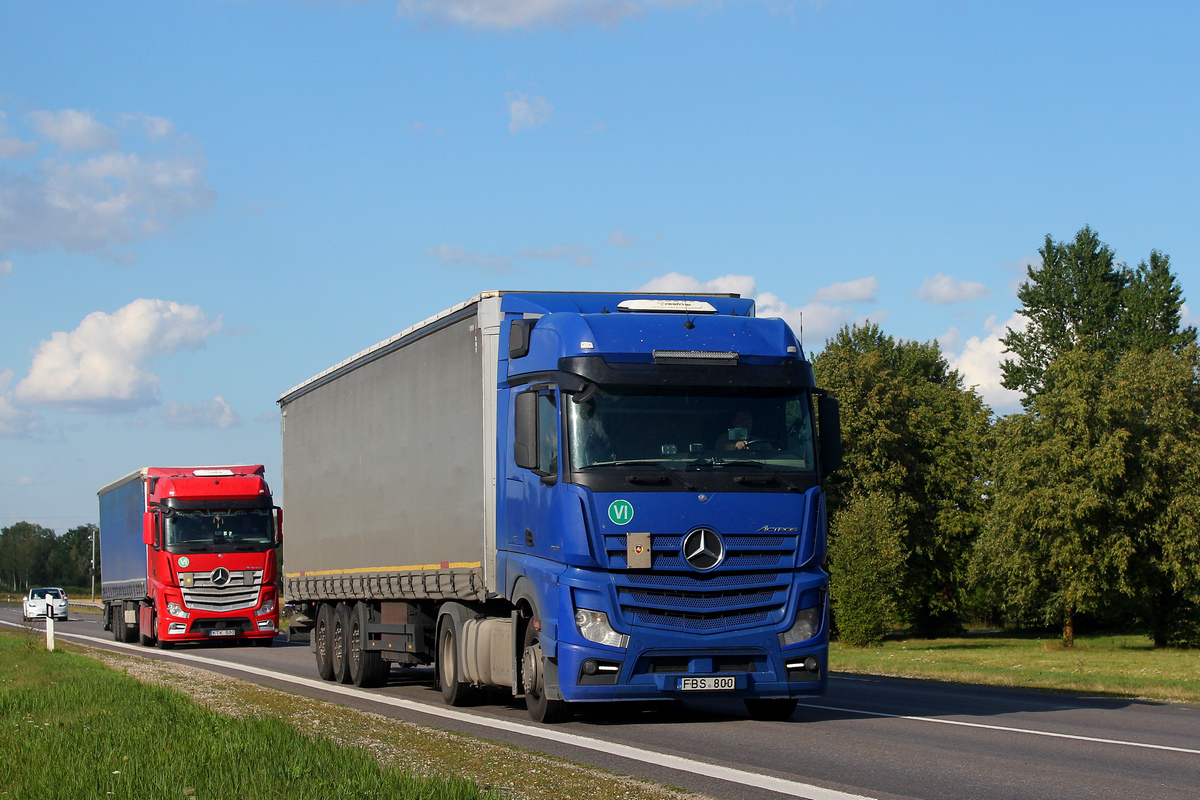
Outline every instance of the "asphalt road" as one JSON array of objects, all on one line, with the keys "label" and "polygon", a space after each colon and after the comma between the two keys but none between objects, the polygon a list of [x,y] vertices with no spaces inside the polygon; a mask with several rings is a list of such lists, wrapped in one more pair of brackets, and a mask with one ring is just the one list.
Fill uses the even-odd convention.
[{"label": "asphalt road", "polygon": [[[387,687],[373,691],[327,684],[316,678],[309,646],[278,641],[273,648],[196,646],[165,652],[112,642],[95,615],[56,624],[59,635],[89,637],[81,643],[183,661],[241,678],[391,716],[508,743],[729,800],[774,800],[786,796],[823,800],[918,798],[929,800],[1061,800],[1072,798],[1154,799],[1200,797],[1200,707],[941,684],[932,682],[833,675],[826,697],[804,703],[787,723],[748,720],[740,704],[707,697],[667,709],[632,710],[612,704],[557,726],[531,724],[520,700],[468,709],[448,709],[434,687],[429,669],[393,670]],[[19,609],[2,608],[0,622],[19,622]]]}]

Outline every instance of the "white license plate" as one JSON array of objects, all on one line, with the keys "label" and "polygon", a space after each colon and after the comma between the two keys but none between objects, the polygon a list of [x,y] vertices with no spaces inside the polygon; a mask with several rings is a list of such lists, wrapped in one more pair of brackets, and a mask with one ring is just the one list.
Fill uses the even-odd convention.
[{"label": "white license plate", "polygon": [[725,677],[690,677],[677,679],[677,690],[686,691],[719,690],[732,690],[736,688],[736,679],[730,675]]},{"label": "white license plate", "polygon": [[233,636],[237,634],[237,631],[233,629],[216,629],[210,631],[209,634],[211,636]]}]

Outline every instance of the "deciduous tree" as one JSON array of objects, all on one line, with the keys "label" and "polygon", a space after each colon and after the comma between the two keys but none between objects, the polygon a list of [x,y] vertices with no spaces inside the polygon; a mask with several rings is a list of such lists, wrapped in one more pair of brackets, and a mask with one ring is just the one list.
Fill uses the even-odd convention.
[{"label": "deciduous tree", "polygon": [[831,512],[835,520],[854,496],[882,495],[889,498],[903,546],[902,591],[896,598],[901,618],[921,634],[932,635],[959,627],[966,555],[982,521],[983,454],[987,444],[990,412],[975,392],[964,388],[959,374],[950,369],[935,342],[898,341],[884,334],[877,325],[844,327],[813,361],[819,382],[840,400],[847,465],[831,483]]}]

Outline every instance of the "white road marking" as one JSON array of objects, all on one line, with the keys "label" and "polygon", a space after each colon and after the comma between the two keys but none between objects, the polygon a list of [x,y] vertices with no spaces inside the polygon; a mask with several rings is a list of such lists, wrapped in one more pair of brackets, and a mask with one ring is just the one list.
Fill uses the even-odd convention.
[{"label": "white road marking", "polygon": [[[61,633],[59,637],[103,643],[107,647],[117,647],[142,656],[184,660],[207,666],[235,670],[283,682],[358,699],[366,699],[410,711],[479,726],[551,741],[679,771],[809,800],[874,800],[868,797],[733,768],[709,764],[696,760],[619,744],[550,728],[465,713],[446,707],[438,707],[364,691],[339,684],[287,675],[251,666],[221,661],[174,650],[164,653],[144,647],[86,635]],[[20,628],[17,624],[0,620],[0,624]]]},{"label": "white road marking", "polygon": [[869,711],[802,702],[798,705],[805,707],[875,717],[916,721],[1039,736],[1148,749],[1160,750],[1187,754],[1200,755],[1200,750],[1139,742],[1118,740],[1012,727],[920,716],[892,714],[881,712]]}]

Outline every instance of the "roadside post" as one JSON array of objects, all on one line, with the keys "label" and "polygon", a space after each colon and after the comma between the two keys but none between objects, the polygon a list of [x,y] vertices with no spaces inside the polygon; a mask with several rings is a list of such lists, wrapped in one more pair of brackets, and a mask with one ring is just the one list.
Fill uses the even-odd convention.
[{"label": "roadside post", "polygon": [[54,636],[55,637],[53,612],[50,600],[48,597],[46,600],[46,625],[45,629],[46,635],[46,649],[52,652],[55,648]]}]

